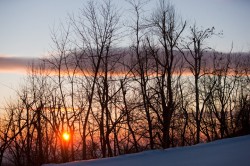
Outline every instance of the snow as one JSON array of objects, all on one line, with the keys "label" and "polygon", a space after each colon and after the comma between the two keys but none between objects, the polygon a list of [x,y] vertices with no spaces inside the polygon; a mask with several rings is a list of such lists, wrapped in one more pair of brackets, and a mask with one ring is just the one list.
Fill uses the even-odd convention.
[{"label": "snow", "polygon": [[47,164],[46,166],[102,166],[199,166],[197,165],[204,166],[250,166],[250,135],[245,136],[225,139],[203,144],[198,144],[193,146],[185,147],[172,148],[164,150],[155,150],[147,151],[135,154],[124,155],[116,157],[84,161],[77,161],[68,163],[60,164]]}]

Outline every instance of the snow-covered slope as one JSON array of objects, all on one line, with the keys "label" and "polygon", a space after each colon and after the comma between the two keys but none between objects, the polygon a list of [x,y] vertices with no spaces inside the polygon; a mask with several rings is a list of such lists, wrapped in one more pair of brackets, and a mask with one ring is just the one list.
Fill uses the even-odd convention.
[{"label": "snow-covered slope", "polygon": [[[189,147],[185,147],[175,148],[164,150],[155,150],[143,152],[135,154],[125,155],[117,157],[103,159],[84,161],[79,161],[68,163],[60,164],[60,166],[250,166],[250,135],[245,136],[234,138],[226,139],[204,144],[200,144],[193,146]],[[45,166],[53,166],[57,164],[49,164]]]}]

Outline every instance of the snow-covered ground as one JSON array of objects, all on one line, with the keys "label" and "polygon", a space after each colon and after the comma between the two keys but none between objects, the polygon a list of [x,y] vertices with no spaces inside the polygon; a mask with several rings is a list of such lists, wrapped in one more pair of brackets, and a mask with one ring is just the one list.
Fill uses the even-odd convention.
[{"label": "snow-covered ground", "polygon": [[[85,161],[79,161],[61,164],[58,165],[63,166],[250,166],[250,135],[240,137],[221,140],[215,141],[210,143],[194,145],[195,146],[187,147],[173,148],[165,150],[155,150],[143,152],[135,154],[125,155],[117,157],[101,159]],[[53,166],[57,164],[48,164],[45,166]]]}]

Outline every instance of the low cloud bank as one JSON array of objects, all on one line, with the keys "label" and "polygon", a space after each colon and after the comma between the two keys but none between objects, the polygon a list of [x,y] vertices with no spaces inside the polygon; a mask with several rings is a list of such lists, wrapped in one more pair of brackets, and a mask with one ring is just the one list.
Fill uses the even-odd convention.
[{"label": "low cloud bank", "polygon": [[12,57],[4,56],[0,55],[0,73],[26,73],[29,65],[30,65],[35,62],[38,62],[39,60],[38,58],[34,58],[20,57]]},{"label": "low cloud bank", "polygon": [[[31,66],[38,67],[41,62],[45,62],[44,70],[50,74],[57,74],[57,67],[59,59],[55,58],[51,59],[53,57],[42,58],[20,57],[16,57],[10,56],[0,55],[0,73],[15,73],[26,74],[29,70]],[[62,62],[61,66],[61,70],[62,74],[68,74],[74,72],[78,75],[91,75],[92,69],[91,63],[89,58],[85,58],[76,60],[74,56],[67,56],[67,58]],[[134,57],[126,53],[125,54],[126,50],[119,58],[114,59],[110,59],[110,64],[109,64],[112,69],[112,73],[110,74],[119,76],[130,73],[130,69],[124,66],[136,66],[136,59],[132,59],[136,57]],[[227,54],[219,54],[218,52],[216,57],[213,57],[213,52],[206,52],[203,60],[201,66],[202,69],[204,64],[208,71],[214,69],[214,67],[219,68],[225,66],[229,61]],[[249,54],[245,53],[235,53],[230,55],[230,70],[233,71],[240,63],[240,67],[249,68],[250,62]],[[182,60],[183,62],[182,66],[180,62],[175,62],[176,64],[175,69],[177,73],[181,70],[183,75],[192,75],[191,70],[190,72],[189,66],[185,60],[181,58],[182,56],[180,52],[176,52],[176,61]],[[153,76],[155,71],[149,66],[148,74]],[[187,53],[186,58],[190,60],[190,62],[193,61],[191,55]],[[116,59],[120,59],[121,62],[117,63]],[[102,73],[102,70],[99,70],[100,74]],[[78,65],[76,68],[77,62],[78,60]],[[100,67],[103,68],[102,64]]]}]

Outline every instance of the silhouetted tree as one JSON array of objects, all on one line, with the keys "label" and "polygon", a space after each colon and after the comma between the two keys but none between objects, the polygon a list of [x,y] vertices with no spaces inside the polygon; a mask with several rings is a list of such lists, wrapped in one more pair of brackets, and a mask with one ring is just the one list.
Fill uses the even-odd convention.
[{"label": "silhouetted tree", "polygon": [[173,90],[173,79],[174,67],[177,59],[175,49],[176,49],[186,25],[186,22],[182,22],[181,18],[177,14],[173,5],[163,0],[160,0],[158,8],[156,9],[151,17],[151,21],[150,22],[152,26],[154,32],[158,39],[160,46],[162,47],[161,52],[158,52],[158,54],[153,55],[156,62],[158,79],[157,83],[159,89],[158,94],[161,105],[163,121],[162,136],[162,147],[167,149],[170,145],[170,136],[169,132],[171,121],[172,116],[175,110],[175,104]]}]

